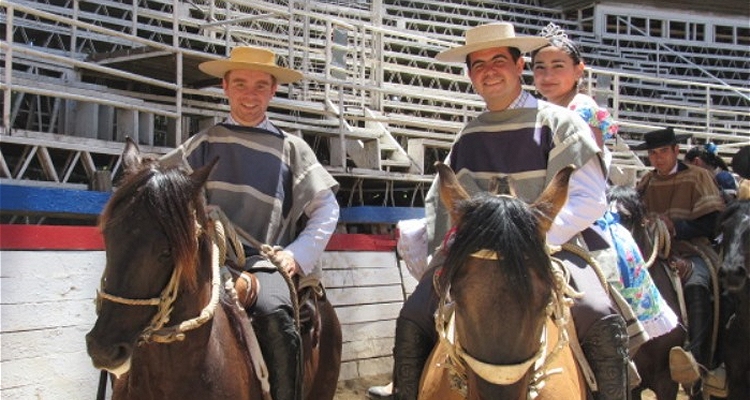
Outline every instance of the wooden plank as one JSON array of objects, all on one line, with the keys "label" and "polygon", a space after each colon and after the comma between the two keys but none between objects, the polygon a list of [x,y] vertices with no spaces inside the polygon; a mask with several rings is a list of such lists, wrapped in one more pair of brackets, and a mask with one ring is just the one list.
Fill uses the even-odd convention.
[{"label": "wooden plank", "polygon": [[399,313],[402,307],[402,302],[370,304],[349,306],[342,306],[336,307],[336,312],[341,323],[349,325],[357,323],[361,323],[385,320],[395,320]]},{"label": "wooden plank", "polygon": [[9,250],[30,250],[42,248],[46,250],[104,250],[103,240],[98,227],[88,226],[13,225],[5,224],[0,226],[0,249]]},{"label": "wooden plank", "polygon": [[70,216],[98,216],[111,195],[108,193],[45,187],[36,187],[7,184],[0,184],[0,211],[5,213],[30,214],[48,214]]},{"label": "wooden plank", "polygon": [[[23,400],[33,399],[56,400],[67,400],[73,398],[94,398],[99,375],[98,371],[94,369],[89,358],[84,351],[74,353],[64,354],[57,352],[41,357],[12,360],[4,360],[2,364],[2,400],[16,399]],[[34,395],[26,397],[30,391]]]},{"label": "wooden plank", "polygon": [[364,287],[354,288],[349,287],[345,288],[328,288],[326,291],[332,304],[339,306],[350,305],[372,304],[401,301],[403,300],[402,289],[400,285],[392,285],[390,286]]},{"label": "wooden plank", "polygon": [[424,208],[418,207],[392,207],[370,206],[358,206],[352,207],[341,208],[339,220],[340,223],[390,223],[395,224],[400,220],[424,218]]},{"label": "wooden plank", "polygon": [[392,352],[394,340],[393,336],[384,338],[378,338],[365,341],[347,342],[342,345],[342,361],[349,361],[366,359],[378,357],[388,357],[392,356]]},{"label": "wooden plank", "polygon": [[333,252],[325,252],[319,261],[323,266],[324,270],[359,268],[393,268],[396,264],[394,252],[367,252],[349,251],[345,252],[339,251]]},{"label": "wooden plank", "polygon": [[[41,307],[35,312],[23,316],[46,314],[47,303],[71,301],[84,301],[92,303],[106,261],[104,252],[75,251],[63,252],[2,251],[0,286],[2,284],[3,332],[7,323],[16,316],[5,312],[5,307],[20,307],[23,303]],[[66,318],[65,313],[59,317]],[[70,325],[69,322],[62,325]]]},{"label": "wooden plank", "polygon": [[[324,278],[324,283],[327,288],[346,287],[356,287],[380,285],[401,285],[401,277],[397,268],[373,268],[353,267],[349,269],[327,269]],[[391,265],[395,267],[395,259]]]},{"label": "wooden plank", "polygon": [[[349,380],[361,377],[362,376],[370,376],[388,374],[392,372],[393,364],[392,357],[377,357],[379,358],[366,359],[346,362],[342,364],[339,380]],[[387,382],[383,382],[385,385]]]},{"label": "wooden plank", "polygon": [[354,342],[365,341],[382,338],[393,337],[395,330],[395,319],[393,320],[389,320],[349,324],[342,324],[343,342]]},{"label": "wooden plank", "polygon": [[327,251],[386,251],[394,249],[396,245],[394,238],[389,235],[350,234],[334,234],[329,241],[326,248]]}]

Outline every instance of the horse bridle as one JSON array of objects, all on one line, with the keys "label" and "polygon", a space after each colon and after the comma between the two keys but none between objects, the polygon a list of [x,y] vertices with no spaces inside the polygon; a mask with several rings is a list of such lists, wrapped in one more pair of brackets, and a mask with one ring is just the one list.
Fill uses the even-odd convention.
[{"label": "horse bridle", "polygon": [[[498,385],[509,385],[517,382],[523,378],[532,366],[534,367],[527,397],[532,399],[543,383],[551,374],[562,372],[548,369],[552,361],[569,342],[569,338],[566,326],[570,320],[570,313],[569,309],[572,304],[571,296],[577,295],[568,284],[569,276],[561,261],[550,257],[555,284],[552,291],[552,297],[546,311],[547,318],[552,316],[558,328],[558,341],[552,351],[547,354],[547,330],[545,325],[541,334],[539,350],[528,359],[519,363],[503,365],[485,363],[468,354],[460,343],[455,330],[455,306],[447,300],[450,287],[446,287],[442,292],[436,316],[436,327],[439,339],[448,351],[448,359],[445,365],[453,376],[456,388],[466,396],[467,369],[469,369],[486,381]],[[469,256],[485,260],[497,260],[503,257],[494,250],[482,249]],[[551,250],[548,245],[547,253],[549,256]],[[436,280],[435,287],[439,287]],[[439,274],[435,274],[435,280]]]},{"label": "horse bridle", "polygon": [[[223,234],[223,226],[216,220],[215,229],[211,236],[212,248],[211,262],[212,266],[211,296],[209,302],[202,310],[198,316],[183,322],[168,327],[164,327],[169,320],[178,291],[181,272],[181,268],[175,267],[167,284],[161,292],[159,297],[144,299],[135,299],[116,296],[105,292],[103,287],[96,291],[97,315],[103,299],[114,303],[132,306],[155,306],[159,308],[148,325],[140,334],[138,343],[156,342],[165,343],[184,340],[185,332],[195,329],[209,321],[213,316],[219,300],[219,290],[221,286],[220,271],[220,260],[221,252],[217,243],[221,243],[221,238]],[[202,229],[198,229],[199,235]]]}]

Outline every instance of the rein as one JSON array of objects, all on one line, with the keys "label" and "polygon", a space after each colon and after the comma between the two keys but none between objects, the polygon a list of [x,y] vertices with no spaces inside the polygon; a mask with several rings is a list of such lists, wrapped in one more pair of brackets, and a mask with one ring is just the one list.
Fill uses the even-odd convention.
[{"label": "rein", "polygon": [[[552,291],[552,298],[547,306],[545,318],[552,317],[558,328],[557,343],[551,352],[547,353],[547,330],[545,325],[541,336],[539,350],[528,359],[516,364],[499,365],[486,363],[476,359],[466,352],[461,345],[455,329],[455,306],[447,300],[450,287],[446,288],[440,300],[436,317],[436,328],[440,342],[446,347],[448,355],[445,365],[452,375],[454,386],[465,398],[467,394],[467,370],[469,369],[488,382],[499,385],[509,385],[517,382],[524,377],[533,365],[532,377],[527,394],[528,400],[536,397],[544,382],[551,374],[563,372],[549,368],[553,360],[570,341],[566,326],[571,321],[570,310],[574,298],[583,296],[569,285],[569,274],[560,261],[550,257],[554,280]],[[486,260],[497,260],[503,257],[496,252],[485,248],[469,255],[470,257]],[[552,250],[547,247],[547,255]],[[439,287],[436,280],[435,287]],[[435,280],[439,274],[435,274]]]},{"label": "rein", "polygon": [[216,229],[211,236],[212,249],[211,264],[212,269],[211,296],[208,304],[203,308],[198,316],[175,325],[163,327],[169,320],[178,293],[181,268],[175,268],[169,281],[158,298],[142,299],[134,299],[111,295],[101,289],[97,291],[97,305],[104,299],[115,303],[132,306],[155,306],[159,308],[148,325],[142,332],[139,339],[139,344],[152,342],[167,343],[184,340],[186,332],[200,327],[212,318],[214,314],[219,301],[219,294],[221,283],[219,270],[220,258],[219,243],[223,242],[220,236],[223,236],[223,227],[217,220]]}]

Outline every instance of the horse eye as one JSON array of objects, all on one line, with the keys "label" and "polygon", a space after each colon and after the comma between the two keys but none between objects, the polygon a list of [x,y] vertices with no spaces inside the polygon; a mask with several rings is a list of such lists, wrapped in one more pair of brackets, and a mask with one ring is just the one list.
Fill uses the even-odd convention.
[{"label": "horse eye", "polygon": [[165,249],[160,252],[159,257],[160,259],[164,259],[167,260],[171,259],[172,255],[171,249]]}]

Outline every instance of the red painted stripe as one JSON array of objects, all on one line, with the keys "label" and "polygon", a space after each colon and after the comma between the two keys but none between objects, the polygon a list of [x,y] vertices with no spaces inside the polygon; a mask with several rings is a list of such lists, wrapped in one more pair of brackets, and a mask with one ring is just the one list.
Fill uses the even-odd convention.
[{"label": "red painted stripe", "polygon": [[93,226],[62,226],[40,225],[0,225],[0,249],[5,250],[104,250],[104,244],[98,228]]},{"label": "red painted stripe", "polygon": [[[40,225],[11,225],[1,224],[0,229],[0,250],[104,250],[103,240],[97,227],[89,226],[62,226]],[[334,234],[328,244],[326,251],[392,251],[396,245],[395,239],[388,235],[344,234]]]},{"label": "red painted stripe", "polygon": [[326,248],[326,251],[390,251],[394,250],[396,246],[396,242],[394,238],[388,235],[347,234],[333,234]]}]

